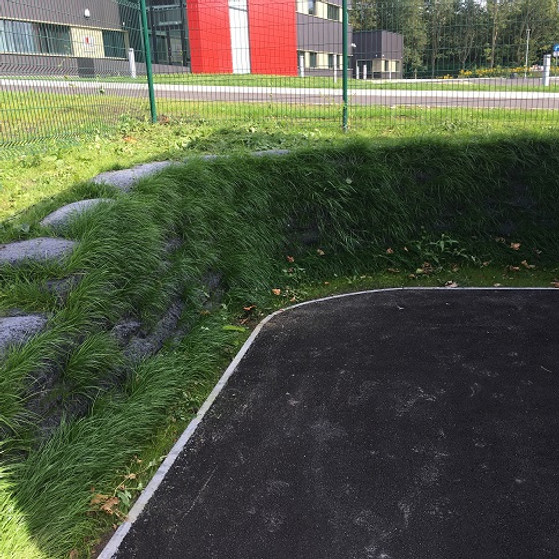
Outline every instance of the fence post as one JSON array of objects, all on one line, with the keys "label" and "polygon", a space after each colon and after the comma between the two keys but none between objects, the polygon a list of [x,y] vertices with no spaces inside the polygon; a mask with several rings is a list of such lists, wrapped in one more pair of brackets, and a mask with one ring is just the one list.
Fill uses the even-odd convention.
[{"label": "fence post", "polygon": [[544,57],[543,62],[542,85],[547,87],[550,83],[550,75],[551,59],[551,55],[549,54],[545,54]]},{"label": "fence post", "polygon": [[146,69],[149,94],[151,117],[153,123],[157,123],[157,116],[153,78],[153,73],[151,59],[151,51],[149,39],[147,16],[146,1],[144,0],[140,0],[141,17],[145,55]]},{"label": "fence post", "polygon": [[136,79],[137,77],[137,71],[135,59],[135,53],[133,48],[129,48],[128,51],[128,57],[129,61],[130,71],[131,78]]},{"label": "fence post", "polygon": [[342,78],[343,98],[343,130],[348,131],[348,15],[347,0],[342,0],[342,48],[343,52],[342,56],[343,60]]}]

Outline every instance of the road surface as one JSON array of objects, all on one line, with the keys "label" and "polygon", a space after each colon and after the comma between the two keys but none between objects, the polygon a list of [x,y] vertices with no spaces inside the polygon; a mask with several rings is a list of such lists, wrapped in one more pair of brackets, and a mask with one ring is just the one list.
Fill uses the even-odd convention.
[{"label": "road surface", "polygon": [[[433,91],[427,90],[349,89],[349,104],[355,106],[407,106],[529,109],[559,109],[559,93],[551,93],[535,91]],[[156,97],[178,100],[229,102],[269,102],[299,105],[329,105],[342,103],[342,89],[277,87],[188,85],[176,84],[156,84],[155,89]],[[26,79],[0,79],[0,88],[9,91],[37,91],[73,95],[97,93],[101,91],[109,95],[125,96],[146,99],[148,95],[146,83],[83,82],[78,81]]]}]

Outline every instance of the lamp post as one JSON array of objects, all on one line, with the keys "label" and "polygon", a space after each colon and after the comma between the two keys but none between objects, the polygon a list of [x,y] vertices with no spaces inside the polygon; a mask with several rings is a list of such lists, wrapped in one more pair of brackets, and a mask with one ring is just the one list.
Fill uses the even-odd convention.
[{"label": "lamp post", "polygon": [[343,97],[342,106],[342,121],[343,131],[347,133],[348,127],[348,11],[347,0],[342,0],[342,55],[343,59],[342,74],[342,87]]},{"label": "lamp post", "polygon": [[528,64],[529,52],[529,47],[530,33],[531,31],[529,27],[527,27],[526,32],[526,47],[525,60],[525,64],[524,79],[528,78],[527,77]]}]

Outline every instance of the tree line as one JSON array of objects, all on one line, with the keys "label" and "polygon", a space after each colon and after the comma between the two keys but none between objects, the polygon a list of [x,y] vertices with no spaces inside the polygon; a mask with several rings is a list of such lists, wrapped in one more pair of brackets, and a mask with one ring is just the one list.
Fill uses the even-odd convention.
[{"label": "tree line", "polygon": [[356,0],[350,13],[350,21],[354,30],[385,30],[400,33],[404,36],[404,49],[403,62],[406,76],[433,77],[482,69],[487,71],[523,67],[528,51],[528,66],[542,63],[544,53],[551,53],[553,45],[559,42],[559,0]]}]

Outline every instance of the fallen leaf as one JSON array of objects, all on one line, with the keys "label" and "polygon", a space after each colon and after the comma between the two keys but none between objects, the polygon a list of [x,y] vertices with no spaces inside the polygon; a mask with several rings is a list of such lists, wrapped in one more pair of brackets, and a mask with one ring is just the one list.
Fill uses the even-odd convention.
[{"label": "fallen leaf", "polygon": [[243,310],[249,312],[256,308],[256,305],[252,305],[244,307],[243,306]]},{"label": "fallen leaf", "polygon": [[459,265],[457,264],[452,264],[451,269],[452,272],[458,272],[460,269]]},{"label": "fallen leaf", "polygon": [[503,285],[500,283],[496,283],[495,282],[494,287],[500,287]]},{"label": "fallen leaf", "polygon": [[527,263],[527,260],[523,260],[521,263],[521,265],[528,269],[534,269],[535,267],[535,265],[531,265]]},{"label": "fallen leaf", "polygon": [[69,559],[77,559],[78,557],[78,551],[76,549],[72,549],[69,554]]},{"label": "fallen leaf", "polygon": [[290,300],[290,302],[294,303],[295,301],[296,303],[296,296],[293,296]]},{"label": "fallen leaf", "polygon": [[281,289],[278,289],[276,288],[271,290],[272,294],[277,295],[275,296],[279,296],[281,293]]},{"label": "fallen leaf", "polygon": [[294,257],[290,256],[287,256],[286,258],[288,262],[293,263],[295,261]]},{"label": "fallen leaf", "polygon": [[325,252],[321,249],[317,249],[317,254],[320,256],[324,256],[325,254]]},{"label": "fallen leaf", "polygon": [[458,283],[457,283],[454,281],[450,280],[446,282],[445,285],[446,288],[455,288],[459,287]]},{"label": "fallen leaf", "polygon": [[497,242],[504,243],[505,241],[506,240],[502,237],[496,237],[495,240]]},{"label": "fallen leaf", "polygon": [[507,270],[516,272],[520,270],[520,267],[516,266],[507,266]]},{"label": "fallen leaf", "polygon": [[328,285],[331,283],[327,281],[326,282],[325,280],[324,285]]},{"label": "fallen leaf", "polygon": [[387,271],[391,273],[400,273],[400,270],[396,268],[388,268]]},{"label": "fallen leaf", "polygon": [[386,249],[386,253],[389,254],[393,254],[394,252],[395,251],[391,248],[387,248],[389,249]]},{"label": "fallen leaf", "polygon": [[482,261],[482,266],[484,267],[489,266],[490,262],[491,261],[484,261],[483,263]]},{"label": "fallen leaf", "polygon": [[119,498],[115,496],[108,498],[107,500],[99,509],[107,514],[112,515],[116,514],[116,508],[120,502]]},{"label": "fallen leaf", "polygon": [[90,505],[94,506],[103,504],[104,503],[109,499],[109,495],[97,494],[93,496],[93,497],[90,501]]},{"label": "fallen leaf", "polygon": [[403,248],[404,251],[408,252],[408,249],[405,245]]},{"label": "fallen leaf", "polygon": [[126,474],[125,479],[129,480],[133,480],[137,478],[137,475],[135,473],[131,473],[127,475]]},{"label": "fallen leaf", "polygon": [[521,243],[511,243],[510,246],[511,249],[518,251],[520,249]]},{"label": "fallen leaf", "polygon": [[559,288],[559,281],[557,280],[555,280],[551,282],[552,287],[557,288]]}]

